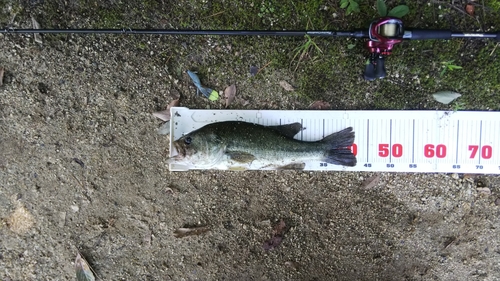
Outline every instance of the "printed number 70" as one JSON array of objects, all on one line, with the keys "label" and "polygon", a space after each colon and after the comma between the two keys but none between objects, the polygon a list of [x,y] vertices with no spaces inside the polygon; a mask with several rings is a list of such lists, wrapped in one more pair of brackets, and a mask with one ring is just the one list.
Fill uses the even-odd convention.
[{"label": "printed number 70", "polygon": [[[486,146],[482,146],[481,149],[480,157],[484,159],[490,159],[492,156],[492,147],[488,145],[484,145]],[[479,146],[477,145],[469,145],[468,148],[469,152],[470,150],[471,152],[470,158],[472,159],[475,158],[477,153],[479,149]]]}]

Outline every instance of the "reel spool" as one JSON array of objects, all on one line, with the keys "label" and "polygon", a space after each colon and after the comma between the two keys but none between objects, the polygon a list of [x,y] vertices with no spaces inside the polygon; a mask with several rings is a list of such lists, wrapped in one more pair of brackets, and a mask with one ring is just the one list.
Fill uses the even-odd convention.
[{"label": "reel spool", "polygon": [[385,17],[374,21],[370,24],[369,31],[369,39],[366,43],[366,47],[370,54],[365,69],[364,76],[365,80],[373,81],[378,78],[386,78],[385,60],[384,62],[385,56],[390,55],[394,46],[395,45],[403,41],[404,32],[403,23],[400,18]]}]

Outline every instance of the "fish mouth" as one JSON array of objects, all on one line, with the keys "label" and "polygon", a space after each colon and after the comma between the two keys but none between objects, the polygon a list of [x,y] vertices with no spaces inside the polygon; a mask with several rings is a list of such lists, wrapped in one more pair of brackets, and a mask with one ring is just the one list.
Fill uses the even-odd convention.
[{"label": "fish mouth", "polygon": [[186,152],[184,148],[176,141],[173,144],[172,150],[170,154],[174,157],[184,157]]},{"label": "fish mouth", "polygon": [[184,160],[185,150],[176,142],[174,142],[171,150],[170,153],[171,156],[167,159],[167,163],[168,163],[172,164],[182,160],[183,158]]},{"label": "fish mouth", "polygon": [[171,158],[175,157],[179,155],[179,152],[175,144],[175,142],[174,142],[171,147],[170,155],[170,159]]}]

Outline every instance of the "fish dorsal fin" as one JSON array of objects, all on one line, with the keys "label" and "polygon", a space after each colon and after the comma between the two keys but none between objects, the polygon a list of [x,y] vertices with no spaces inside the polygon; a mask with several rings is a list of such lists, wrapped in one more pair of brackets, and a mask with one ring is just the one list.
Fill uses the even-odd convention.
[{"label": "fish dorsal fin", "polygon": [[285,125],[269,126],[268,127],[278,132],[284,136],[291,138],[294,138],[294,136],[304,129],[301,123],[297,122],[294,123],[286,124]]}]

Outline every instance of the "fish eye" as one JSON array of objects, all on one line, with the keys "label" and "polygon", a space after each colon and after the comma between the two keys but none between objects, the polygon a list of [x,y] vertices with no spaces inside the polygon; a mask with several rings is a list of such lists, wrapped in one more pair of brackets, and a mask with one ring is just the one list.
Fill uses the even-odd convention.
[{"label": "fish eye", "polygon": [[186,145],[187,143],[188,145],[191,144],[192,140],[192,138],[191,137],[187,137],[187,139],[186,137],[184,141]]}]

